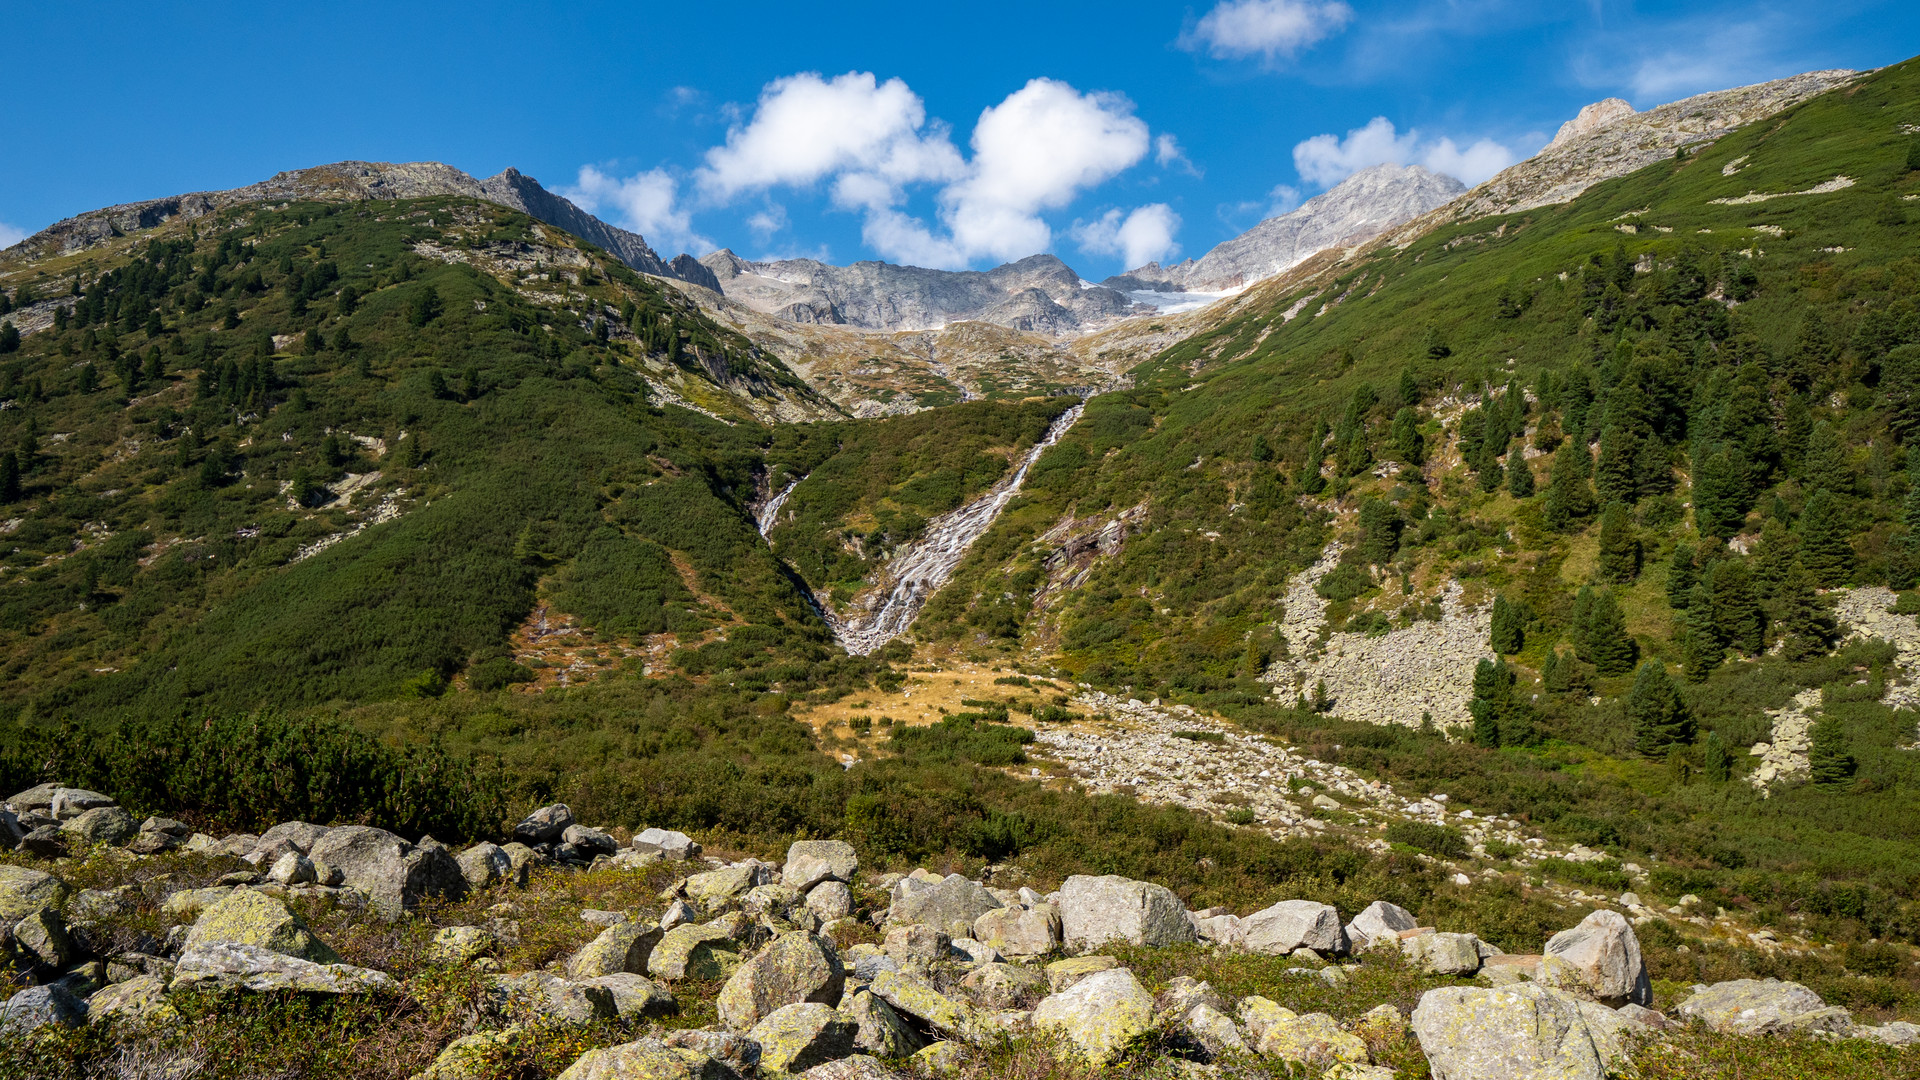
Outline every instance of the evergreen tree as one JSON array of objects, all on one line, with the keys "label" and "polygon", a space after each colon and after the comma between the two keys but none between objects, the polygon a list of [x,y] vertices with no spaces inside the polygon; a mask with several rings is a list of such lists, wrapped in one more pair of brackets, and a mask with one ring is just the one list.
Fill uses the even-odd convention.
[{"label": "evergreen tree", "polygon": [[1535,492],[1535,480],[1524,451],[1524,442],[1516,441],[1509,450],[1506,471],[1506,484],[1509,493],[1516,499],[1530,498]]},{"label": "evergreen tree", "polygon": [[1419,429],[1418,413],[1409,405],[1398,410],[1393,420],[1390,433],[1395,456],[1406,465],[1417,468],[1424,462],[1424,441]]},{"label": "evergreen tree", "polygon": [[1638,576],[1641,560],[1641,546],[1635,534],[1629,512],[1622,502],[1611,502],[1602,513],[1599,552],[1599,566],[1602,579],[1611,583],[1622,584],[1630,583]]},{"label": "evergreen tree", "polygon": [[1803,467],[1803,488],[1810,492],[1825,490],[1837,495],[1850,495],[1854,489],[1854,477],[1847,464],[1846,457],[1838,432],[1828,421],[1822,420],[1815,423],[1810,434]]},{"label": "evergreen tree", "polygon": [[8,450],[0,454],[0,504],[10,504],[20,500],[22,492],[21,472],[18,458],[13,450]]},{"label": "evergreen tree", "polygon": [[0,322],[0,354],[5,354],[17,351],[20,346],[21,336],[14,324],[10,321]]},{"label": "evergreen tree", "polygon": [[1694,728],[1693,717],[1661,661],[1650,660],[1640,665],[1626,703],[1626,712],[1632,724],[1637,750],[1649,757],[1664,756],[1671,748],[1692,742]]},{"label": "evergreen tree", "polygon": [[1784,654],[1789,660],[1803,660],[1827,653],[1840,636],[1837,620],[1816,592],[1812,576],[1797,562],[1789,570],[1779,588],[1780,626],[1785,639]]},{"label": "evergreen tree", "polygon": [[1576,628],[1578,634],[1577,647],[1581,659],[1592,665],[1600,676],[1607,677],[1624,674],[1632,670],[1638,651],[1636,642],[1627,631],[1624,617],[1610,591],[1583,589],[1591,597],[1586,607],[1584,622]]},{"label": "evergreen tree", "polygon": [[1356,476],[1366,472],[1371,465],[1373,460],[1363,427],[1355,426],[1345,441],[1341,451],[1340,466],[1340,474],[1347,477]]},{"label": "evergreen tree", "polygon": [[1504,661],[1482,659],[1476,666],[1473,685],[1473,699],[1468,703],[1472,719],[1472,738],[1477,745],[1488,747],[1529,744],[1534,737],[1532,708],[1516,692],[1516,671]]},{"label": "evergreen tree", "polygon": [[1383,499],[1369,498],[1363,503],[1359,515],[1359,523],[1363,532],[1360,554],[1363,560],[1374,565],[1383,565],[1392,561],[1398,550],[1400,536],[1404,523],[1398,510],[1393,504]]},{"label": "evergreen tree", "polygon": [[1799,555],[1801,563],[1812,576],[1817,586],[1829,588],[1845,585],[1853,572],[1855,558],[1846,521],[1841,515],[1837,498],[1825,491],[1817,491],[1808,500],[1799,521]]},{"label": "evergreen tree", "polygon": [[1714,563],[1705,579],[1710,598],[1709,610],[1720,639],[1727,645],[1749,656],[1758,655],[1764,647],[1766,622],[1764,612],[1753,590],[1749,565],[1742,559],[1728,559]]},{"label": "evergreen tree", "polygon": [[159,349],[155,347],[149,349],[145,358],[143,375],[146,381],[157,383],[164,379],[165,373],[165,361]]},{"label": "evergreen tree", "polygon": [[1702,755],[1702,773],[1710,782],[1723,783],[1731,778],[1734,757],[1718,731],[1710,731],[1703,742]]},{"label": "evergreen tree", "polygon": [[1399,377],[1398,388],[1401,402],[1405,406],[1414,406],[1420,403],[1422,396],[1418,380],[1412,369],[1408,367],[1403,369]]},{"label": "evergreen tree", "polygon": [[1695,548],[1690,542],[1681,541],[1676,544],[1669,561],[1666,591],[1669,606],[1676,610],[1684,610],[1688,607],[1697,577],[1695,565]]},{"label": "evergreen tree", "polygon": [[1592,512],[1594,501],[1592,490],[1586,478],[1585,466],[1589,459],[1585,447],[1576,440],[1570,440],[1561,444],[1554,456],[1543,513],[1544,523],[1548,528],[1561,533],[1569,532]]},{"label": "evergreen tree", "polygon": [[408,318],[410,325],[416,328],[423,328],[442,313],[442,304],[437,292],[431,284],[422,284],[413,295],[408,307]]},{"label": "evergreen tree", "polygon": [[1828,712],[1812,725],[1809,754],[1810,778],[1813,784],[1824,789],[1833,790],[1840,788],[1853,776],[1856,766],[1855,758],[1850,754],[1845,729],[1838,716]]},{"label": "evergreen tree", "polygon": [[1508,602],[1504,595],[1496,595],[1491,618],[1490,645],[1497,654],[1510,655],[1519,653],[1524,646],[1525,612],[1521,605]]},{"label": "evergreen tree", "polygon": [[1739,454],[1724,447],[1714,447],[1697,461],[1693,479],[1693,504],[1696,527],[1702,535],[1725,539],[1739,535],[1752,501],[1743,462],[1737,461]]},{"label": "evergreen tree", "polygon": [[1603,502],[1631,502],[1637,500],[1639,487],[1636,464],[1636,457],[1640,447],[1639,435],[1630,428],[1610,423],[1602,429],[1599,460],[1595,472],[1595,486]]},{"label": "evergreen tree", "polygon": [[1704,581],[1695,586],[1686,614],[1684,636],[1682,643],[1685,676],[1688,681],[1698,683],[1706,681],[1712,670],[1719,666],[1724,657],[1726,642],[1714,617],[1710,584]]},{"label": "evergreen tree", "polygon": [[1755,588],[1761,596],[1775,596],[1787,573],[1797,560],[1797,546],[1791,533],[1780,520],[1770,517],[1763,525],[1759,542],[1754,548],[1751,559]]}]

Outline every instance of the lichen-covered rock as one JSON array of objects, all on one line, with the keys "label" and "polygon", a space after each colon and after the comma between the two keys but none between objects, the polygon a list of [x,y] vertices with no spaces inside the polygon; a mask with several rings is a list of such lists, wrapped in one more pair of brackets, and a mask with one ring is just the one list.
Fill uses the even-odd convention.
[{"label": "lichen-covered rock", "polygon": [[31,987],[20,991],[0,1005],[0,1034],[26,1034],[48,1026],[79,1027],[87,1021],[87,1005],[59,983]]},{"label": "lichen-covered rock", "polygon": [[616,1018],[617,1012],[612,991],[601,986],[571,982],[542,970],[517,974],[492,976],[486,980],[485,995],[489,1006],[497,1013],[509,1015],[530,1014],[552,1022],[581,1025],[598,1020]]},{"label": "lichen-covered rock", "polygon": [[495,935],[488,929],[476,926],[461,925],[446,927],[437,931],[429,944],[429,954],[440,962],[461,965],[468,964],[492,951],[498,943]]},{"label": "lichen-covered rock", "polygon": [[902,963],[913,961],[930,963],[948,960],[951,954],[951,936],[943,930],[923,924],[915,924],[890,927],[880,947],[887,955]]},{"label": "lichen-covered rock", "polygon": [[256,946],[284,955],[324,965],[340,963],[340,957],[312,933],[303,921],[280,901],[243,886],[206,908],[200,915],[187,935],[183,948],[187,950],[216,943]]},{"label": "lichen-covered rock", "polygon": [[515,1025],[504,1029],[482,1031],[458,1038],[449,1043],[426,1069],[414,1076],[410,1080],[489,1080],[499,1072],[500,1062],[511,1044],[521,1033],[522,1029]]},{"label": "lichen-covered rock", "polygon": [[1135,881],[1123,877],[1073,875],[1061,885],[1059,905],[1063,941],[1069,950],[1081,951],[1112,943],[1142,946],[1160,946],[1197,941],[1196,931],[1186,916],[1186,908],[1170,890],[1158,884]]},{"label": "lichen-covered rock", "polygon": [[1187,1009],[1179,1025],[1213,1059],[1249,1054],[1249,1048],[1237,1027],[1226,1014],[1209,1003],[1201,1002]]},{"label": "lichen-covered rock", "polygon": [[887,1002],[869,991],[863,989],[847,995],[839,1009],[858,1026],[855,1041],[857,1049],[888,1059],[896,1059],[908,1056],[920,1048],[923,1041]]},{"label": "lichen-covered rock", "polygon": [[156,975],[140,975],[133,978],[106,986],[87,999],[87,1023],[95,1025],[112,1022],[134,1025],[145,1024],[177,1024],[183,1019],[176,1008],[166,1001],[167,981]]},{"label": "lichen-covered rock", "polygon": [[1283,955],[1304,947],[1323,954],[1346,952],[1347,942],[1336,911],[1331,905],[1303,900],[1282,901],[1241,920],[1241,947],[1258,952]]},{"label": "lichen-covered rock", "polygon": [[850,887],[842,881],[823,881],[806,892],[805,907],[823,923],[849,917],[853,910],[853,900]]},{"label": "lichen-covered rock", "polygon": [[876,975],[869,989],[903,1015],[912,1018],[942,1038],[970,1039],[975,1033],[974,1009],[941,993],[917,976],[909,973],[881,971]]},{"label": "lichen-covered rock", "polygon": [[743,960],[740,945],[728,927],[710,924],[683,924],[665,932],[647,960],[647,974],[671,982],[683,979],[710,980],[728,977]]},{"label": "lichen-covered rock", "polygon": [[334,994],[390,993],[398,991],[398,984],[386,973],[344,964],[319,964],[255,945],[229,942],[207,942],[185,950],[178,959],[169,994],[184,990],[323,993]]},{"label": "lichen-covered rock", "polygon": [[863,1054],[856,1054],[848,1057],[814,1066],[800,1075],[798,1080],[900,1080],[899,1075],[871,1056]]},{"label": "lichen-covered rock", "polygon": [[37,911],[62,907],[69,895],[69,887],[63,882],[49,873],[9,864],[0,864],[0,925],[10,925]]},{"label": "lichen-covered rock", "polygon": [[1206,1004],[1224,1013],[1228,1005],[1209,983],[1186,976],[1177,976],[1167,981],[1156,996],[1156,1011],[1161,1017],[1181,1018],[1199,1004]]},{"label": "lichen-covered rock", "polygon": [[1249,1038],[1256,1044],[1274,1025],[1297,1018],[1298,1014],[1263,996],[1249,996],[1242,999],[1236,1007],[1236,1013]]},{"label": "lichen-covered rock", "polygon": [[64,921],[58,912],[50,909],[41,909],[20,920],[11,927],[10,935],[16,948],[24,958],[48,968],[63,968],[74,959],[76,952]]},{"label": "lichen-covered rock", "polygon": [[967,973],[959,984],[977,1007],[989,1010],[1007,1010],[1027,1007],[1049,992],[1044,976],[1030,968],[995,962],[982,964]]},{"label": "lichen-covered rock", "polygon": [[1118,960],[1109,956],[1095,955],[1070,958],[1048,964],[1043,970],[1051,993],[1060,993],[1086,977],[1101,972],[1115,969],[1120,966]]},{"label": "lichen-covered rock", "polygon": [[1546,945],[1545,956],[1556,964],[1543,965],[1540,975],[1541,982],[1614,1006],[1630,1002],[1642,1005],[1652,1004],[1652,988],[1637,938],[1628,920],[1618,912],[1603,909],[1594,911],[1573,928],[1554,935]]},{"label": "lichen-covered rock", "polygon": [[1266,1057],[1324,1069],[1338,1062],[1368,1063],[1369,1057],[1365,1042],[1358,1036],[1343,1030],[1331,1016],[1323,1013],[1310,1013],[1303,1015],[1276,1018],[1264,1025],[1253,1046],[1256,1052]]},{"label": "lichen-covered rock", "polygon": [[1506,1080],[1602,1080],[1611,1061],[1603,1057],[1578,998],[1565,992],[1531,983],[1499,988],[1445,987],[1424,993],[1412,1014],[1412,1026],[1435,1080],[1481,1080],[1490,1076]]},{"label": "lichen-covered rock", "polygon": [[1054,1034],[1071,1043],[1090,1064],[1099,1068],[1114,1060],[1128,1044],[1151,1028],[1153,1021],[1153,1000],[1130,971],[1118,969],[1091,974],[1070,988],[1041,1000],[1033,1012],[1032,1023],[1035,1030]]},{"label": "lichen-covered rock", "polygon": [[831,940],[803,931],[782,934],[730,976],[715,1002],[720,1021],[735,1031],[746,1031],[777,1010],[791,1004],[810,1002],[832,1005],[839,1001],[845,982],[844,969]]},{"label": "lichen-covered rock", "polygon": [[677,1014],[679,1006],[674,996],[661,985],[640,975],[631,973],[616,973],[583,980],[584,984],[603,988],[611,992],[616,1012],[621,1019],[654,1019]]},{"label": "lichen-covered rock", "polygon": [[973,921],[973,937],[1007,956],[1024,957],[1044,955],[1057,949],[1062,941],[1062,923],[1059,913],[1052,905],[1041,904],[1031,908],[1003,907],[984,913]]},{"label": "lichen-covered rock", "polygon": [[161,906],[163,913],[174,918],[193,918],[223,900],[234,892],[234,886],[210,886],[204,888],[184,889],[168,894]]},{"label": "lichen-covered rock", "polygon": [[587,980],[618,973],[643,974],[647,973],[649,957],[664,935],[652,919],[638,918],[615,923],[570,956],[566,966],[567,978],[575,980]]},{"label": "lichen-covered rock", "polygon": [[107,795],[85,789],[62,787],[55,790],[48,809],[52,817],[59,821],[65,822],[77,818],[91,810],[117,806],[115,800]]},{"label": "lichen-covered rock", "polygon": [[137,824],[129,812],[115,805],[91,807],[61,824],[61,831],[81,844],[104,844],[121,845],[133,838],[137,831]]},{"label": "lichen-covered rock", "polygon": [[1714,984],[1680,1003],[1674,1011],[1680,1018],[1700,1021],[1716,1032],[1748,1035],[1781,1034],[1801,1030],[1842,1030],[1845,1026],[1816,993],[1801,984],[1773,979],[1758,980],[1741,979]]},{"label": "lichen-covered rock", "polygon": [[1421,934],[1401,940],[1399,945],[1412,966],[1423,972],[1442,975],[1470,976],[1478,972],[1482,964],[1478,939],[1470,934],[1434,932]]},{"label": "lichen-covered rock", "polygon": [[762,865],[751,864],[731,867],[692,875],[683,883],[683,890],[687,899],[705,911],[715,912],[736,903],[755,887],[770,883],[772,874]]},{"label": "lichen-covered rock", "polygon": [[1350,948],[1357,952],[1365,950],[1377,942],[1391,944],[1397,940],[1399,933],[1417,928],[1419,924],[1413,916],[1403,908],[1385,901],[1375,901],[1354,917],[1344,928],[1349,940]]},{"label": "lichen-covered rock", "polygon": [[314,883],[317,876],[315,866],[309,858],[297,850],[291,850],[280,856],[271,866],[267,874],[268,881],[278,885],[289,886]]},{"label": "lichen-covered rock", "polygon": [[[471,889],[483,889],[515,878],[513,863],[507,852],[497,845],[487,842],[480,842],[466,849],[457,856],[455,861],[468,885]],[[524,870],[518,875],[520,884],[524,884]]]},{"label": "lichen-covered rock", "polygon": [[854,1052],[858,1025],[828,1005],[810,1001],[784,1006],[762,1019],[747,1035],[761,1047],[760,1070],[762,1076],[797,1074],[817,1065],[849,1056]]},{"label": "lichen-covered rock", "polygon": [[986,912],[1002,906],[1001,902],[982,886],[958,874],[951,874],[938,882],[928,883],[909,878],[897,885],[888,920],[895,925],[924,924],[952,934],[956,924],[962,925],[961,936],[970,933],[974,920]]},{"label": "lichen-covered rock", "polygon": [[631,850],[643,853],[656,853],[666,860],[682,861],[698,856],[703,848],[684,833],[656,828],[649,828],[635,835],[631,843]]},{"label": "lichen-covered rock", "polygon": [[459,897],[466,892],[466,881],[452,855],[441,844],[412,845],[388,831],[362,826],[345,826],[330,830],[316,841],[309,855],[313,862],[338,869],[345,884],[365,894],[371,907],[383,917],[395,918],[412,909],[427,896]]},{"label": "lichen-covered rock", "polygon": [[931,1043],[914,1054],[910,1061],[916,1074],[928,1076],[942,1076],[957,1070],[965,1059],[967,1051],[964,1045],[950,1040],[942,1040]]},{"label": "lichen-covered rock", "polygon": [[784,884],[803,893],[825,881],[851,882],[860,862],[852,845],[837,840],[797,841],[789,847],[782,875]]},{"label": "lichen-covered rock", "polygon": [[750,1037],[736,1033],[703,1029],[681,1029],[667,1032],[660,1041],[671,1047],[698,1051],[722,1063],[742,1077],[752,1077],[758,1072],[761,1052],[761,1046]]},{"label": "lichen-covered rock", "polygon": [[643,1039],[630,1043],[591,1050],[580,1056],[567,1070],[560,1074],[559,1080],[730,1080],[731,1071],[710,1056],[694,1050],[669,1046],[655,1039]]}]

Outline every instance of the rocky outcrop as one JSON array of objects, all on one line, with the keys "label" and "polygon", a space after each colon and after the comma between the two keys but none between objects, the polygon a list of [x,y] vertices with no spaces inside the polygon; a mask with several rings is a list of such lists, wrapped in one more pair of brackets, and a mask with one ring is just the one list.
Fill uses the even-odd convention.
[{"label": "rocky outcrop", "polygon": [[1135,881],[1116,876],[1072,876],[1061,886],[1059,907],[1063,938],[1067,948],[1082,951],[1110,944],[1157,946],[1194,941],[1197,935],[1186,917],[1184,906],[1172,892],[1159,884]]}]

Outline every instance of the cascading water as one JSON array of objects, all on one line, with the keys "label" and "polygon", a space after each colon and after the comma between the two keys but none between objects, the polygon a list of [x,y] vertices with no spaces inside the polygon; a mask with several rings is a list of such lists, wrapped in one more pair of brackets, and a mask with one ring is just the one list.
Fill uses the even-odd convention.
[{"label": "cascading water", "polygon": [[1059,441],[1083,413],[1084,405],[1075,405],[1058,417],[1010,475],[972,503],[933,519],[923,537],[900,548],[883,568],[880,584],[855,603],[855,610],[843,617],[822,607],[823,614],[839,642],[852,654],[865,655],[876,651],[908,628],[933,594],[949,581],[970,545],[987,530],[1022,485],[1032,465],[1045,450]]},{"label": "cascading water", "polygon": [[778,514],[783,505],[803,477],[792,481],[761,508],[756,517],[756,523],[759,533],[766,540],[771,529],[776,523]]}]

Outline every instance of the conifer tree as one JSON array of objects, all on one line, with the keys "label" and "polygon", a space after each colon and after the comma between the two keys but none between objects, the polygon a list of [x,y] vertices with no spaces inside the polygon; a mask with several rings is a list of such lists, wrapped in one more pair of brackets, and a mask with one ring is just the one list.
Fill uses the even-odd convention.
[{"label": "conifer tree", "polygon": [[1637,750],[1649,757],[1664,756],[1671,748],[1691,743],[1694,727],[1691,713],[1662,663],[1656,660],[1650,660],[1640,665],[1626,703],[1627,716],[1632,723]]},{"label": "conifer tree", "polygon": [[1606,677],[1624,674],[1632,670],[1637,654],[1637,643],[1627,631],[1623,616],[1613,595],[1607,590],[1593,590],[1586,608],[1584,624],[1577,628],[1580,657],[1594,667],[1597,674]]},{"label": "conifer tree", "polygon": [[1763,525],[1759,542],[1755,547],[1751,559],[1755,588],[1761,596],[1775,596],[1790,569],[1797,560],[1797,546],[1791,533],[1779,519],[1770,517]]},{"label": "conifer tree", "polygon": [[1404,406],[1415,406],[1421,401],[1422,396],[1418,380],[1412,369],[1408,367],[1403,369],[1399,377],[1398,388],[1401,401]]},{"label": "conifer tree", "polygon": [[1404,524],[1398,509],[1385,499],[1369,498],[1363,503],[1359,515],[1359,523],[1363,532],[1360,554],[1363,560],[1374,565],[1382,565],[1391,562],[1398,550],[1400,534]]},{"label": "conifer tree", "polygon": [[1723,660],[1726,644],[1714,616],[1710,585],[1704,581],[1695,586],[1686,614],[1683,647],[1685,677],[1690,682],[1702,684]]},{"label": "conifer tree", "polygon": [[18,457],[12,449],[0,454],[0,504],[9,504],[19,501],[22,492],[21,473]]},{"label": "conifer tree", "polygon": [[1637,433],[1622,425],[1610,423],[1602,429],[1600,444],[1600,453],[1595,472],[1595,486],[1602,501],[1632,502],[1638,498],[1638,482],[1636,460],[1640,441]]},{"label": "conifer tree", "polygon": [[1410,405],[1397,410],[1391,428],[1391,438],[1395,456],[1405,464],[1416,468],[1424,462],[1424,442],[1420,432],[1418,415]]},{"label": "conifer tree", "polygon": [[1516,441],[1509,450],[1506,471],[1506,483],[1508,492],[1516,499],[1530,498],[1535,492],[1535,483],[1533,473],[1524,453],[1524,442]]},{"label": "conifer tree", "polygon": [[1524,645],[1525,614],[1520,605],[1508,602],[1504,595],[1496,595],[1491,618],[1490,645],[1497,654],[1510,655],[1519,653]]},{"label": "conifer tree", "polygon": [[1751,498],[1743,462],[1735,460],[1740,455],[1723,447],[1714,447],[1697,460],[1693,480],[1693,504],[1696,526],[1702,535],[1725,539],[1737,536],[1743,527]]},{"label": "conifer tree", "polygon": [[1486,747],[1527,744],[1533,741],[1534,730],[1531,706],[1521,700],[1516,691],[1516,671],[1504,661],[1482,659],[1476,666],[1469,710],[1473,718],[1472,737],[1476,744]]},{"label": "conifer tree", "polygon": [[1783,653],[1789,660],[1803,660],[1827,653],[1839,637],[1839,628],[1836,618],[1816,593],[1813,579],[1803,566],[1796,563],[1788,571],[1779,587],[1780,625],[1785,641]]},{"label": "conifer tree", "polygon": [[1813,784],[1824,789],[1833,790],[1840,788],[1854,775],[1856,761],[1849,751],[1845,728],[1837,715],[1827,713],[1813,724],[1809,752],[1810,778]]},{"label": "conifer tree", "polygon": [[1703,741],[1702,754],[1702,773],[1710,782],[1723,783],[1730,779],[1734,759],[1724,740],[1717,730],[1709,732]]},{"label": "conifer tree", "polygon": [[1349,477],[1360,475],[1368,470],[1372,463],[1373,459],[1368,446],[1364,427],[1355,426],[1347,438],[1342,448],[1340,463],[1340,475]]},{"label": "conifer tree", "polygon": [[1823,419],[1814,424],[1808,442],[1803,468],[1803,487],[1810,492],[1825,490],[1836,495],[1850,495],[1854,489],[1854,478],[1847,464],[1845,452],[1838,433],[1831,423]]},{"label": "conifer tree", "polygon": [[1611,502],[1602,513],[1599,552],[1599,567],[1602,579],[1617,584],[1631,583],[1639,574],[1642,551],[1626,506],[1620,502]]},{"label": "conifer tree", "polygon": [[1750,569],[1744,559],[1728,559],[1714,564],[1705,580],[1710,594],[1710,611],[1720,639],[1727,645],[1749,656],[1758,655],[1764,646],[1766,625],[1764,612],[1753,590]]},{"label": "conifer tree", "polygon": [[1554,455],[1543,514],[1545,526],[1557,532],[1569,532],[1592,511],[1594,499],[1592,490],[1586,478],[1587,450],[1576,439],[1562,443]]},{"label": "conifer tree", "polygon": [[1837,499],[1825,490],[1817,491],[1808,499],[1799,523],[1799,559],[1819,587],[1833,588],[1846,584],[1853,571],[1855,559],[1849,536],[1847,521],[1842,517]]},{"label": "conifer tree", "polygon": [[1565,665],[1570,661],[1563,658],[1561,653],[1556,649],[1549,652],[1547,658],[1541,668],[1541,683],[1544,690],[1551,693],[1563,693],[1567,691],[1569,682]]},{"label": "conifer tree", "polygon": [[1689,605],[1693,588],[1697,580],[1694,545],[1686,541],[1679,541],[1675,546],[1668,563],[1668,573],[1666,591],[1669,606],[1676,610],[1685,610]]}]

